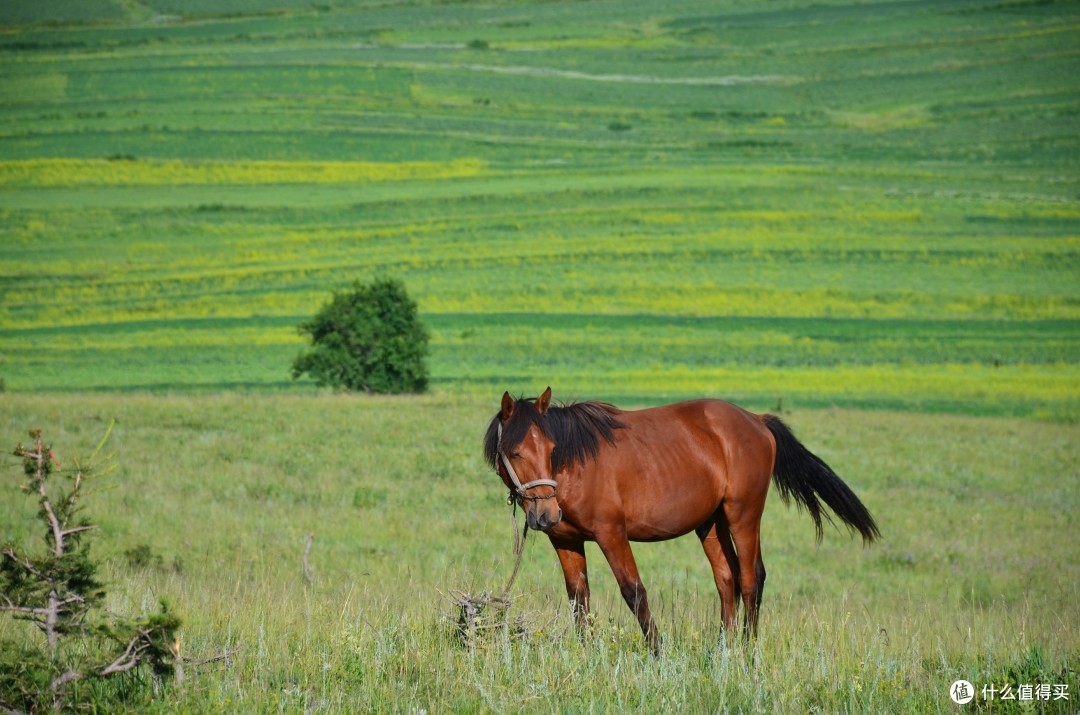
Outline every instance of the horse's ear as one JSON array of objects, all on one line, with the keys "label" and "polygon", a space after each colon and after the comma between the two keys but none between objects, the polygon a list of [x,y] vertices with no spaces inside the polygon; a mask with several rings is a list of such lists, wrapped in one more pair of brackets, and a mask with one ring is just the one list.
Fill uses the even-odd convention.
[{"label": "horse's ear", "polygon": [[504,392],[501,405],[501,415],[504,422],[510,419],[514,410],[514,401],[508,392]]},{"label": "horse's ear", "polygon": [[545,414],[550,404],[551,398],[551,389],[550,385],[541,396],[537,399],[536,406],[541,415]]}]

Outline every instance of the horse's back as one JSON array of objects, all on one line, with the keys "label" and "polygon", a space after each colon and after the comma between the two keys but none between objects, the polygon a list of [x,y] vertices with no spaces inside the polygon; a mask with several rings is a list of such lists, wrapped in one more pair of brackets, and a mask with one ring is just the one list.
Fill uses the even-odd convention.
[{"label": "horse's back", "polygon": [[775,448],[773,439],[762,417],[727,401],[716,399],[697,399],[640,410],[621,413],[620,420],[627,422],[630,427],[652,432],[655,438],[663,440],[680,439],[708,440],[712,437],[727,450],[763,450],[772,452]]}]

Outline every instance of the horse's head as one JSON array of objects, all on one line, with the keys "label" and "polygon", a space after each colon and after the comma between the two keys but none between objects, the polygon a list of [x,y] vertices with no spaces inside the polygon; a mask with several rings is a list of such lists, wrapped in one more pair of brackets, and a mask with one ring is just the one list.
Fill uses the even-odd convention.
[{"label": "horse's head", "polygon": [[561,521],[562,517],[556,494],[557,486],[552,467],[552,456],[555,444],[545,424],[545,418],[551,399],[550,387],[536,400],[514,400],[508,393],[504,393],[500,411],[493,420],[485,440],[485,455],[510,491],[510,498],[523,506],[529,528],[544,531],[551,529]]}]

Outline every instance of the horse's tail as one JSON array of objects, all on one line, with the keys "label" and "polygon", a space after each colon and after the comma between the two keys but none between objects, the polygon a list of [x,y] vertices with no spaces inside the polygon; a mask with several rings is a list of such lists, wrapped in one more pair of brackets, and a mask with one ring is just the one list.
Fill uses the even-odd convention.
[{"label": "horse's tail", "polygon": [[774,481],[783,500],[788,503],[792,495],[800,506],[805,507],[816,524],[818,542],[823,538],[822,514],[832,523],[832,517],[823,510],[818,498],[825,502],[849,528],[860,533],[865,543],[870,543],[881,535],[870,512],[852,491],[824,461],[805,448],[782,420],[772,415],[764,415],[761,420],[774,436],[776,444],[776,458],[774,468]]}]

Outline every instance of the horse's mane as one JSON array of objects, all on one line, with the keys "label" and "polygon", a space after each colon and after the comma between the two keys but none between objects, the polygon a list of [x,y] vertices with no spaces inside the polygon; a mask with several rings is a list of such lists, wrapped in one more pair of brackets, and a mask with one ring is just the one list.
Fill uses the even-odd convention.
[{"label": "horse's mane", "polygon": [[553,405],[542,415],[537,408],[535,398],[518,398],[510,419],[504,426],[501,441],[497,435],[501,414],[497,413],[490,424],[485,437],[484,454],[490,466],[494,469],[499,451],[509,455],[524,439],[531,425],[536,424],[545,436],[553,442],[552,465],[553,474],[564,468],[597,457],[602,439],[613,445],[615,440],[614,431],[626,426],[616,418],[622,411],[610,404],[596,401],[588,401],[557,406]]}]

